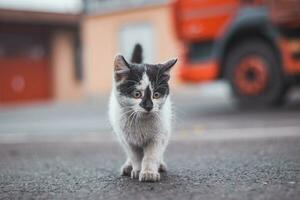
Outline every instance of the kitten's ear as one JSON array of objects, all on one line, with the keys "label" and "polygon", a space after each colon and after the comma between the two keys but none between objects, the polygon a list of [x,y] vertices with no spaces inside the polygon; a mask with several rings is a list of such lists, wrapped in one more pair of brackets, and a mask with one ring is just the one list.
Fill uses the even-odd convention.
[{"label": "kitten's ear", "polygon": [[122,55],[118,54],[119,55],[116,55],[114,62],[114,72],[116,81],[119,81],[127,77],[127,76],[130,71],[130,66],[129,64]]},{"label": "kitten's ear", "polygon": [[176,64],[177,60],[177,57],[176,59],[172,59],[162,64],[162,69],[164,73],[165,74],[169,75],[170,73],[171,68]]}]

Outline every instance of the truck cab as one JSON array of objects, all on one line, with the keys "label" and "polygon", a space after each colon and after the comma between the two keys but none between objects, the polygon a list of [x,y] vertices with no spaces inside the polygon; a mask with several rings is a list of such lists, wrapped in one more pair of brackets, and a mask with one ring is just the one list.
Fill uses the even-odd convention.
[{"label": "truck cab", "polygon": [[296,83],[300,76],[300,0],[280,0],[278,1],[264,0],[177,0],[172,3],[173,13],[174,25],[178,39],[181,43],[181,57],[182,63],[180,67],[179,74],[180,78],[185,82],[191,82],[196,83],[221,79],[229,81],[234,95],[240,104],[247,105],[278,105],[283,103],[285,95],[290,85]]}]

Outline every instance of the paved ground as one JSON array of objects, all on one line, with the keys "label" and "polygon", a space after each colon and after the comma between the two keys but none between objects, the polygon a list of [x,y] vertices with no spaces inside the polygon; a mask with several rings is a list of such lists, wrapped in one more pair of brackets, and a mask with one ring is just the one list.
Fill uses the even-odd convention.
[{"label": "paved ground", "polygon": [[80,143],[72,144],[68,143],[1,145],[0,150],[1,161],[0,166],[0,198],[15,199],[31,197],[45,199],[79,198],[86,199],[197,199],[270,199],[274,200],[291,199],[299,199],[300,189],[300,156],[299,137],[294,138],[268,139],[256,139],[248,141],[243,140],[225,141],[180,141],[172,142],[167,152],[167,162],[169,166],[169,173],[163,176],[161,183],[143,183],[119,176],[118,171],[123,159],[122,151],[116,143]]},{"label": "paved ground", "polygon": [[136,180],[132,180],[126,177],[120,177],[118,173],[119,168],[124,160],[124,154],[112,135],[107,122],[105,100],[91,102],[83,104],[38,105],[34,107],[30,106],[25,108],[2,108],[0,114],[0,199],[273,199],[300,199],[300,100],[296,92],[287,105],[277,110],[253,110],[243,111],[236,109],[225,88],[219,91],[217,87],[203,87],[186,90],[174,94],[174,101],[176,112],[174,133],[169,147],[166,153],[166,159],[169,169],[168,173],[163,175],[160,183],[140,183]]}]

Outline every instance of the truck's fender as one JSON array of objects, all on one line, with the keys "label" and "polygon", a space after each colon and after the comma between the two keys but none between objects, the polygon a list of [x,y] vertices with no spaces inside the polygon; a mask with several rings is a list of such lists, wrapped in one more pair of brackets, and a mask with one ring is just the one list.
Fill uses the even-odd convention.
[{"label": "truck's fender", "polygon": [[[273,26],[268,17],[267,9],[264,7],[257,7],[255,8],[245,8],[240,10],[237,14],[234,20],[226,30],[224,34],[215,42],[212,54],[219,62],[221,68],[227,52],[229,48],[233,43],[239,39],[244,39],[248,37],[262,37],[262,39],[266,39],[277,51],[279,49],[276,42],[276,38],[278,38],[279,34],[278,30]],[[222,76],[222,71],[220,75]]]}]

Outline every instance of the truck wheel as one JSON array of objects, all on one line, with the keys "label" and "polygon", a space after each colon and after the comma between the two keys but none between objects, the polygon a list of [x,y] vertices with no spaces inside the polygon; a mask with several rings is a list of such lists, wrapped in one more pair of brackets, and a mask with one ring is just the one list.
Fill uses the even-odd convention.
[{"label": "truck wheel", "polygon": [[284,97],[286,92],[286,88],[280,62],[273,49],[266,43],[262,40],[254,39],[250,39],[239,44],[232,49],[229,53],[225,63],[225,76],[230,83],[234,95],[238,101],[242,106],[271,106],[283,104]]}]

